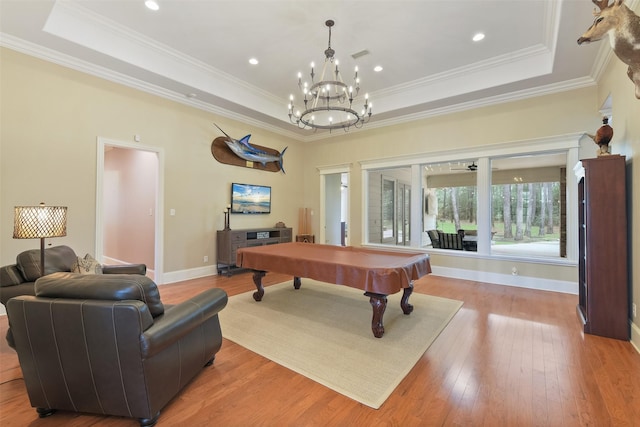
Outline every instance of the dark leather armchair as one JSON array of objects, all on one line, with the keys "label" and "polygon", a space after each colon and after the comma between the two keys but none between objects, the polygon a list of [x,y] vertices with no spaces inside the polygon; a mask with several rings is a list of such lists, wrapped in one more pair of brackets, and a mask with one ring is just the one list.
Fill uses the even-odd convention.
[{"label": "dark leather armchair", "polygon": [[54,273],[38,279],[35,284],[35,296],[17,296],[7,302],[10,325],[31,404],[43,418],[58,410],[104,414],[137,418],[142,426],[151,426],[155,424],[163,407],[204,367],[211,364],[222,343],[218,313],[227,304],[227,295],[222,289],[210,289],[182,303],[165,309],[155,283],[145,276],[128,274],[84,275],[73,273]]}]

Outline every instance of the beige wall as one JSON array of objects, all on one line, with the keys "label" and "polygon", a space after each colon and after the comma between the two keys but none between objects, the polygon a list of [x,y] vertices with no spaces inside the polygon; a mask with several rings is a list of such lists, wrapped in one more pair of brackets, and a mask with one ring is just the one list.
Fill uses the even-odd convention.
[{"label": "beige wall", "polygon": [[[20,251],[38,247],[38,240],[12,240],[13,206],[45,203],[68,206],[68,237],[47,240],[47,245],[67,244],[80,254],[95,252],[97,136],[134,144],[133,135],[141,135],[140,144],[163,149],[166,161],[164,169],[164,272],[180,271],[204,266],[203,257],[209,256],[209,265],[215,264],[215,230],[223,228],[223,212],[230,199],[230,185],[232,181],[264,184],[273,186],[272,214],[264,216],[231,216],[231,228],[272,226],[280,220],[295,228],[299,203],[291,201],[303,199],[302,173],[304,156],[299,142],[208,113],[5,49],[1,49],[0,101],[1,105],[0,154],[0,259],[1,265],[12,263]],[[240,137],[252,133],[251,143],[281,150],[288,146],[284,161],[287,175],[220,164],[211,156],[210,145],[214,138],[221,135],[214,122],[232,136]],[[176,216],[168,215],[171,208],[176,210]]]}]

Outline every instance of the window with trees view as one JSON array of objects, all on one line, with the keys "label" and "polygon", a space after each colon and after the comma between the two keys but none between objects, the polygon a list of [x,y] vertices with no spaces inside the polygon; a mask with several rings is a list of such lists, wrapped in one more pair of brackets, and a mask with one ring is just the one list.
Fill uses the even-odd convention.
[{"label": "window with trees view", "polygon": [[566,211],[565,191],[566,163],[566,154],[513,157],[492,160],[491,187],[491,231],[492,235],[491,254],[507,254],[556,257],[566,256],[566,236],[562,220]]},{"label": "window with trees view", "polygon": [[[420,178],[423,201],[421,220],[422,234],[421,247],[447,250],[431,239],[438,239],[438,232],[463,235],[465,251],[478,251],[479,238],[484,240],[483,253],[494,255],[508,255],[530,257],[566,257],[566,201],[565,190],[567,152],[558,153],[486,158],[481,163],[478,158],[420,165]],[[368,206],[369,242],[393,245],[406,245],[408,241],[410,211],[415,215],[419,210],[407,203],[409,196],[403,197],[412,181],[411,166],[368,171]],[[479,210],[484,211],[484,222],[479,222]],[[479,171],[479,162],[488,171]],[[483,181],[478,179],[478,173],[484,173]],[[479,182],[484,182],[483,187],[479,187]]]}]

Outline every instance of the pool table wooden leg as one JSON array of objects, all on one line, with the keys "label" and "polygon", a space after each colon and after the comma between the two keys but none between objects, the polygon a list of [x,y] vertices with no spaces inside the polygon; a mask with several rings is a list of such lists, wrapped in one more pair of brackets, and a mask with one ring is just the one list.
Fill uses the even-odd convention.
[{"label": "pool table wooden leg", "polygon": [[403,311],[403,313],[407,315],[411,313],[413,310],[413,305],[409,304],[408,300],[411,295],[413,291],[413,282],[411,282],[408,287],[403,289],[403,295],[401,299],[401,307]]},{"label": "pool table wooden leg", "polygon": [[370,297],[370,303],[373,309],[372,325],[372,329],[373,333],[376,338],[380,338],[384,335],[383,317],[387,304],[387,296],[382,294],[378,294],[369,292],[366,292],[365,295]]},{"label": "pool table wooden leg", "polygon": [[257,291],[253,293],[253,297],[255,301],[261,301],[262,298],[264,294],[264,288],[261,282],[262,277],[266,276],[266,271],[255,270],[253,274],[253,279],[255,286],[256,284]]}]

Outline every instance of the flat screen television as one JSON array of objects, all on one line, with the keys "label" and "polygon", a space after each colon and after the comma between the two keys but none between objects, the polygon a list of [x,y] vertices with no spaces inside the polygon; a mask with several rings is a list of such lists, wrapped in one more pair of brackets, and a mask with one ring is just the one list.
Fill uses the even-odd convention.
[{"label": "flat screen television", "polygon": [[267,186],[248,184],[232,183],[231,192],[231,213],[244,214],[269,214],[271,211],[271,187]]}]

